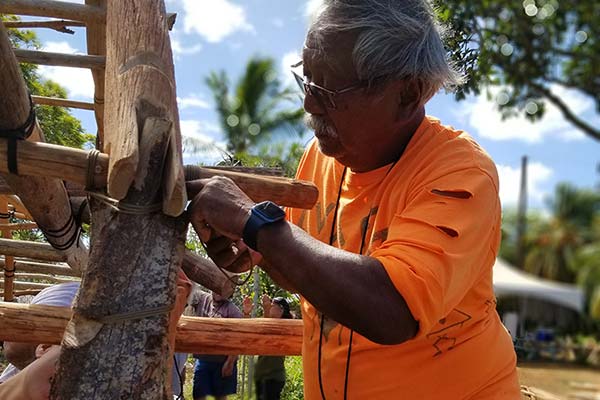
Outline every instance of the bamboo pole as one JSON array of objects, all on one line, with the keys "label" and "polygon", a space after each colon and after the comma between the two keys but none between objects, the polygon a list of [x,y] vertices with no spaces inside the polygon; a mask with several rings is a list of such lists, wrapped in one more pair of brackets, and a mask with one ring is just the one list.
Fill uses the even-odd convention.
[{"label": "bamboo pole", "polygon": [[[15,267],[18,271],[23,272],[30,273],[49,274],[62,276],[79,277],[82,275],[76,271],[72,269],[66,264],[55,264],[43,263],[21,259],[15,259]],[[5,259],[0,259],[0,267],[4,267],[5,263]]]},{"label": "bamboo pole", "polygon": [[46,28],[54,30],[63,33],[74,34],[73,30],[66,28],[69,27],[80,27],[85,26],[85,23],[79,21],[65,20],[51,20],[49,21],[25,21],[3,22],[4,26],[7,28],[23,29],[26,28]]},{"label": "bamboo pole", "polygon": [[46,243],[41,243],[7,239],[0,239],[0,254],[2,254],[17,257],[26,257],[45,261],[64,262],[67,258],[65,254],[55,249],[50,245]]},{"label": "bamboo pole", "polygon": [[[13,294],[14,286],[13,284],[15,276],[15,262],[13,256],[5,255],[5,261],[3,266],[4,276],[4,291],[3,295],[4,301],[10,302],[14,300],[14,292]],[[1,228],[2,238],[8,239],[12,239],[12,231],[10,227],[6,226]],[[5,200],[0,200],[0,211],[4,214],[8,214],[8,202]]]},{"label": "bamboo pole", "polygon": [[[288,178],[253,175],[230,171],[205,168],[196,166],[185,166],[187,180],[209,178],[215,176],[224,176],[231,179],[252,199],[257,202],[271,200],[282,206],[302,208],[312,208],[316,202],[318,195],[318,189],[310,182],[293,180]],[[21,175],[41,176],[57,178],[70,181],[85,186],[87,181],[88,151],[44,143],[24,141],[19,143],[17,151],[17,158]],[[101,188],[105,186],[109,161],[108,155],[101,153],[98,157],[94,174],[94,187]],[[6,139],[0,139],[0,172],[8,172],[6,160]]]},{"label": "bamboo pole", "polygon": [[[302,331],[302,320],[261,318],[227,319],[191,317],[182,316],[178,324],[175,351],[204,354],[293,355],[301,355]],[[72,313],[69,308],[15,303],[0,303],[0,324],[3,328],[0,332],[0,340],[38,343],[59,344]]]},{"label": "bamboo pole", "polygon": [[103,22],[106,16],[105,11],[96,7],[61,1],[47,0],[3,0],[0,4],[0,13],[57,18],[61,18],[70,20],[81,21],[86,23],[95,22]]},{"label": "bamboo pole", "polygon": [[[104,113],[105,91],[105,68],[92,69],[92,75],[94,82],[94,108],[97,127],[96,150],[103,151],[104,146]],[[86,33],[87,47],[87,51],[89,55],[106,56],[106,25],[105,21],[98,21],[88,25]],[[93,6],[106,11],[106,0],[85,0],[85,4],[89,6]]]},{"label": "bamboo pole", "polygon": [[66,54],[33,50],[15,49],[13,51],[18,61],[24,63],[28,63],[41,65],[58,66],[79,68],[98,69],[104,69],[106,58],[101,56],[97,56],[70,54]]},{"label": "bamboo pole", "polygon": [[90,110],[94,110],[94,103],[58,98],[39,96],[31,95],[32,99],[35,104],[53,106],[73,108]]}]

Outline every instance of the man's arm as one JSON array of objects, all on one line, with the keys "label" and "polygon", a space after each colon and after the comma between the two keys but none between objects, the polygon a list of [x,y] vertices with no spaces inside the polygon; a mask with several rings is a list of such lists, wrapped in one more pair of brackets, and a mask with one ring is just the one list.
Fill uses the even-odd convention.
[{"label": "man's arm", "polygon": [[257,244],[259,250],[267,262],[265,266],[268,273],[277,273],[285,276],[300,293],[321,312],[375,342],[382,344],[399,344],[416,336],[418,326],[406,303],[392,283],[380,262],[371,257],[354,254],[325,244],[313,238],[291,223],[283,222],[265,227],[259,232]]},{"label": "man's arm", "polygon": [[[357,255],[325,244],[311,237],[299,228],[284,221],[262,228],[257,239],[257,249],[263,256],[265,270],[272,276],[281,276],[320,311],[331,318],[375,342],[383,344],[399,344],[416,336],[418,326],[405,301],[395,288],[380,262],[370,257]],[[224,178],[213,178],[209,180],[188,182],[188,190],[193,194],[201,191],[193,200],[191,208],[191,222],[198,232],[205,230],[207,226],[234,241],[240,239],[251,208],[254,204],[231,180]],[[225,268],[236,263],[241,249],[239,243],[235,252],[230,247],[222,246],[213,254],[209,253],[215,262]],[[235,268],[240,272],[238,263]]]}]

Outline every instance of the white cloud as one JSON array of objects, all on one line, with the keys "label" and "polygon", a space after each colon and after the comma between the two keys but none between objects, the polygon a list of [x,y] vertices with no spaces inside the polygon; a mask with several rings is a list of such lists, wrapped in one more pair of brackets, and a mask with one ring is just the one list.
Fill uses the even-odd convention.
[{"label": "white cloud", "polygon": [[226,153],[226,145],[224,142],[215,140],[214,137],[221,137],[221,131],[218,125],[200,120],[181,120],[180,123],[182,137],[184,144],[184,159],[201,157],[206,162],[212,163],[218,161],[223,160]]},{"label": "white cloud", "polygon": [[[528,204],[539,204],[549,193],[548,180],[553,176],[553,170],[544,164],[537,162],[529,162],[527,169],[527,182]],[[503,207],[510,206],[516,206],[518,202],[521,174],[520,166],[515,167],[504,165],[497,165],[500,183],[500,196]]]},{"label": "white cloud", "polygon": [[171,35],[171,45],[174,57],[179,58],[180,56],[185,55],[196,54],[202,50],[202,45],[198,43],[190,45],[184,45],[181,40],[175,36]]},{"label": "white cloud", "polygon": [[[586,136],[563,118],[561,111],[547,101],[545,113],[542,119],[532,123],[522,115],[502,120],[501,115],[493,98],[501,91],[499,89],[492,93],[492,101],[483,95],[468,103],[460,114],[474,129],[477,134],[491,140],[519,140],[531,143],[538,143],[550,136],[557,137],[565,141],[580,140]],[[553,93],[563,100],[573,110],[580,116],[589,111],[593,111],[594,105],[593,100],[577,92],[554,85],[551,89]]]},{"label": "white cloud", "polygon": [[178,103],[179,109],[195,108],[206,109],[210,109],[211,107],[210,103],[201,95],[196,94],[192,94],[186,97],[177,97],[177,101]]},{"label": "white cloud", "polygon": [[247,32],[255,32],[254,27],[247,21],[245,9],[241,6],[233,3],[228,0],[213,0],[209,1],[187,0],[183,0],[183,7],[185,12],[184,21],[184,29],[186,33],[191,33],[195,32],[203,37],[209,42],[214,43],[219,42],[228,36],[238,31]]},{"label": "white cloud", "polygon": [[291,66],[301,60],[301,54],[297,51],[293,50],[288,52],[284,54],[281,60],[281,74],[282,78],[281,81],[284,86],[291,86],[296,87],[297,85],[293,76],[291,72]]},{"label": "white cloud", "polygon": [[323,3],[323,1],[321,0],[308,0],[306,4],[305,12],[305,16],[309,17],[310,19],[314,18],[314,17],[319,10]]},{"label": "white cloud", "polygon": [[[45,78],[54,81],[64,87],[67,91],[71,99],[77,98],[92,99],[94,94],[94,84],[90,69],[65,67],[43,66],[39,66],[39,72]],[[68,42],[47,42],[44,46],[44,51],[71,54],[86,54],[74,48]]]}]

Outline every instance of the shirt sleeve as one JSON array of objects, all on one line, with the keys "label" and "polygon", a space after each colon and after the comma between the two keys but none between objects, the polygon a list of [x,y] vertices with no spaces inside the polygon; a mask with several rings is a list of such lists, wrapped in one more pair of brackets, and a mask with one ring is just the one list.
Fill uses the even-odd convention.
[{"label": "shirt sleeve", "polygon": [[498,247],[500,235],[500,206],[496,180],[485,171],[478,168],[469,168],[433,180],[416,190],[403,210],[396,213],[390,225],[387,240],[370,255],[381,262],[394,285],[405,300],[413,316],[419,323],[419,336],[426,335],[437,322],[457,306],[466,293],[483,274],[492,268]]}]

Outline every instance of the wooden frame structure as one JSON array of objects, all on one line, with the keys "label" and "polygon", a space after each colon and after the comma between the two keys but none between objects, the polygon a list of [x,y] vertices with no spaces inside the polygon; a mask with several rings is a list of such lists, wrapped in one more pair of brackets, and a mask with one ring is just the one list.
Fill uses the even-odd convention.
[{"label": "wooden frame structure", "polygon": [[[32,294],[46,285],[23,281],[43,277],[49,283],[84,277],[73,311],[66,309],[0,304],[1,340],[26,340],[63,344],[50,398],[121,398],[160,399],[167,397],[171,345],[168,341],[169,313],[174,301],[176,272],[181,266],[192,279],[213,290],[222,291],[230,281],[212,262],[183,250],[187,222],[183,213],[186,202],[185,180],[221,175],[229,176],[255,201],[270,199],[289,206],[311,208],[319,194],[311,184],[274,177],[264,177],[232,171],[183,166],[172,57],[168,33],[176,17],[166,13],[163,0],[85,0],[85,5],[49,0],[4,0],[0,5],[0,13],[57,18],[49,21],[10,22],[9,28],[38,27],[72,33],[67,26],[86,26],[88,55],[70,55],[11,49],[4,26],[0,26],[0,55],[7,64],[0,72],[0,86],[13,95],[0,97],[0,130],[13,132],[0,139],[0,194],[13,196],[0,205],[0,213],[26,218],[33,222],[7,223],[1,226],[0,252],[5,273],[2,295],[9,301],[19,294]],[[238,320],[222,321],[183,317],[179,324],[176,348],[182,351],[229,354],[300,354],[301,321]],[[94,110],[98,128],[96,151],[82,151],[43,143],[43,133],[35,120],[29,140],[15,140],[14,129],[30,119],[30,103]],[[29,96],[17,63],[21,62],[91,69],[95,85],[94,103]],[[70,195],[74,191],[91,193],[88,212],[93,238],[90,250],[80,238],[72,208],[83,203]],[[41,229],[50,244],[10,240],[13,229]],[[81,185],[84,189],[66,188],[64,180]],[[130,362],[135,362],[135,371],[130,370]]]}]

